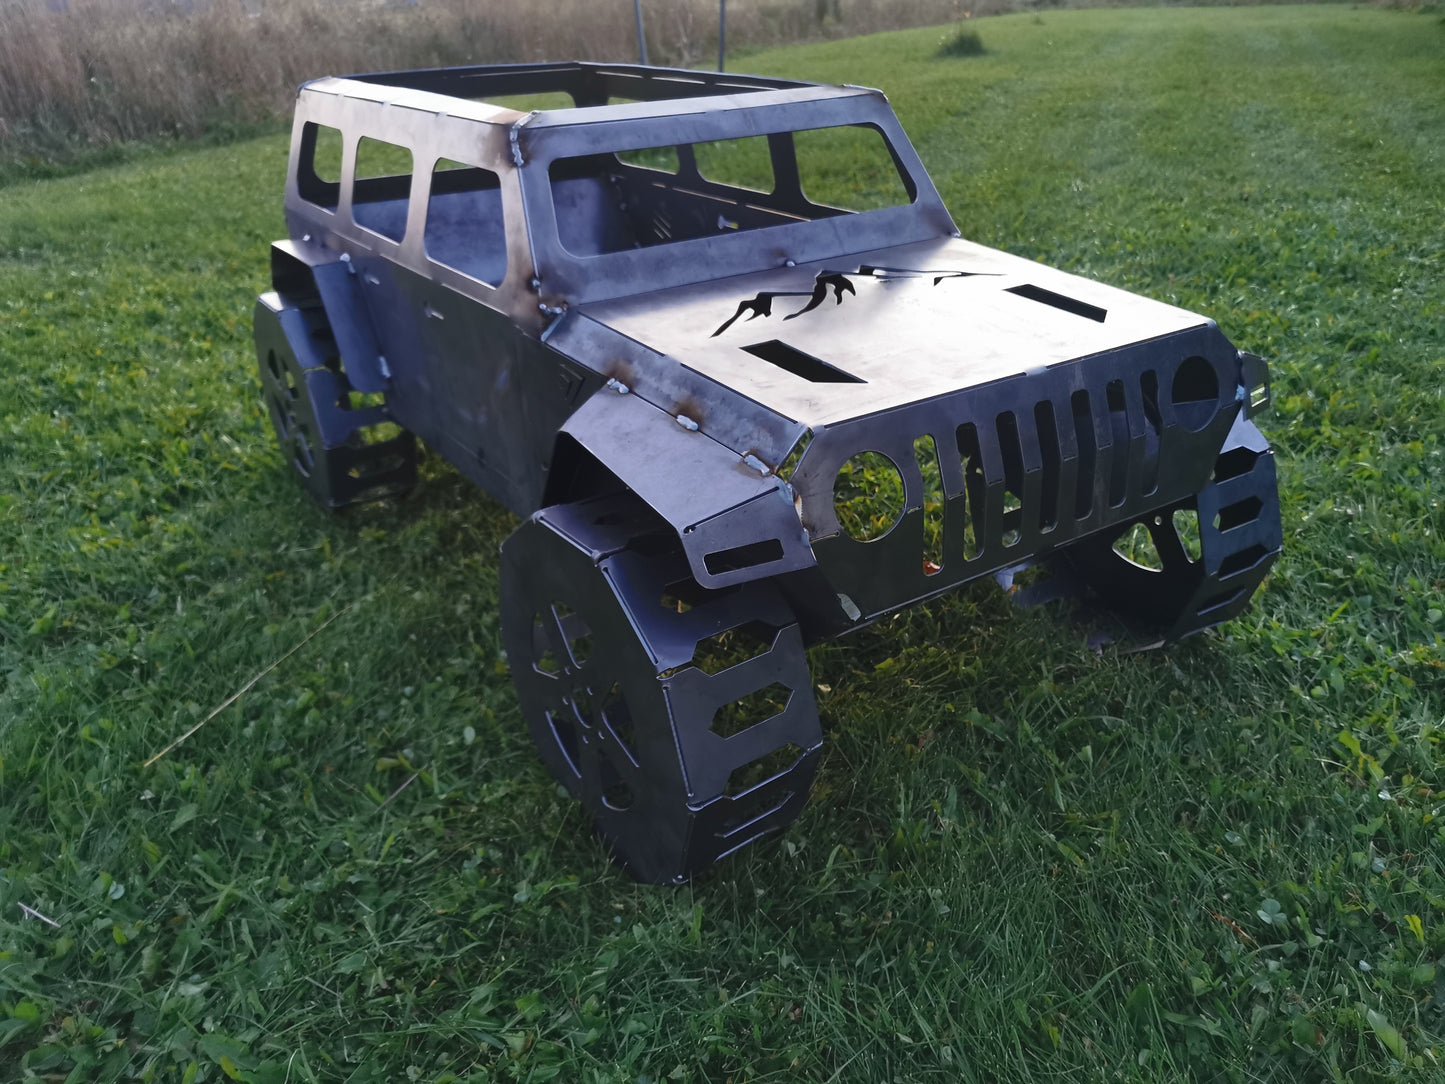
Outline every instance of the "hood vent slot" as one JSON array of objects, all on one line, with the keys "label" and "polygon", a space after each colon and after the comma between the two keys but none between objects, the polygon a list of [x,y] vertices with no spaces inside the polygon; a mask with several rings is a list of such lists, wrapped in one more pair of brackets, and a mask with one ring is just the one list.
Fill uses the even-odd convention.
[{"label": "hood vent slot", "polygon": [[866,383],[862,379],[801,351],[779,340],[775,339],[755,344],[743,346],[740,349],[793,375],[813,383]]},{"label": "hood vent slot", "polygon": [[1032,284],[1025,284],[1008,288],[1007,292],[1101,323],[1106,322],[1107,310],[1077,299],[1060,294]]}]

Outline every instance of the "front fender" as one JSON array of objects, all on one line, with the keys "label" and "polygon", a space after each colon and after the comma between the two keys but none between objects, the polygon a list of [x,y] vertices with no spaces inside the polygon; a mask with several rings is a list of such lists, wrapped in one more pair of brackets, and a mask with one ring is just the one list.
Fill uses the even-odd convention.
[{"label": "front fender", "polygon": [[[605,385],[572,414],[560,431],[559,443],[570,440],[636,494],[673,527],[683,547],[693,575],[702,587],[714,589],[811,567],[816,560],[794,505],[791,488],[771,473],[763,473],[733,451],[635,395]],[[545,504],[564,498],[550,493]],[[576,499],[586,494],[572,493],[567,499]]]}]

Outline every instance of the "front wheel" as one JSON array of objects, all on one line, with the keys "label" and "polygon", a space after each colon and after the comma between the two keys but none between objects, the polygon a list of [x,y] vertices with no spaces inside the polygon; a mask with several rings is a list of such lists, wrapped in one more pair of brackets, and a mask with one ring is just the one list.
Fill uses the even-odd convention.
[{"label": "front wheel", "polygon": [[[1154,628],[1167,641],[1175,641],[1241,614],[1281,551],[1282,535],[1274,456],[1260,430],[1241,415],[1235,422],[1216,459],[1207,484],[1195,496],[1086,539],[1062,552],[1065,560],[1112,610]],[[1146,534],[1150,560],[1141,562],[1124,541],[1141,526]]]},{"label": "front wheel", "polygon": [[778,591],[766,581],[712,592],[698,587],[674,538],[635,497],[621,496],[543,508],[506,540],[501,551],[501,617],[505,644],[522,711],[540,755],[555,778],[582,804],[618,861],[639,881],[678,884],[722,857],[793,822],[806,800],[821,748],[821,732],[798,624]]}]

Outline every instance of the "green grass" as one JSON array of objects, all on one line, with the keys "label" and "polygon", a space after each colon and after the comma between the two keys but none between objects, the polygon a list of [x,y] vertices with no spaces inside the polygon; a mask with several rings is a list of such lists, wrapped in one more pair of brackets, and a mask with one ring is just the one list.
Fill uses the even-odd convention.
[{"label": "green grass", "polygon": [[941,42],[937,52],[938,58],[963,58],[981,55],[987,51],[978,31],[970,26],[959,24]]},{"label": "green grass", "polygon": [[[1246,617],[1162,653],[1093,652],[1060,611],[1016,611],[991,585],[976,585],[812,654],[829,744],[811,804],[794,830],[683,889],[640,888],[609,867],[577,807],[560,796],[525,739],[498,642],[495,553],[512,519],[435,461],[412,499],[327,518],[286,478],[256,394],[248,319],[280,221],[285,145],[279,136],[0,189],[0,1079],[207,1081],[1309,1081],[1440,1080],[1445,1052],[1445,784],[1440,737],[1445,704],[1445,239],[1445,31],[1437,17],[1340,7],[1060,12],[988,20],[986,56],[937,61],[938,29],[752,56],[751,68],[887,88],[966,235],[1211,314],[1238,343],[1273,359],[1276,407],[1262,422],[1279,449],[1287,554]],[[152,768],[144,763],[297,644],[296,652]]]}]

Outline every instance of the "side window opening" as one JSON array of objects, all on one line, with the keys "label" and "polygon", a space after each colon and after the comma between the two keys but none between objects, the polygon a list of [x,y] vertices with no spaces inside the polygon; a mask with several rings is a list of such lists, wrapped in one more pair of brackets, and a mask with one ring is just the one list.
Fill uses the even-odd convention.
[{"label": "side window opening", "polygon": [[697,171],[704,180],[729,187],[760,193],[771,193],[775,186],[771,152],[767,136],[754,136],[739,139],[717,140],[693,144],[691,148]]},{"label": "side window opening", "polygon": [[358,141],[352,197],[352,217],[357,224],[394,241],[401,241],[405,233],[411,187],[413,164],[411,151],[404,147],[369,137],[363,137]]},{"label": "side window opening", "polygon": [[429,259],[493,287],[500,285],[506,275],[507,259],[505,229],[499,176],[492,171],[446,158],[438,159],[433,171],[424,232],[424,246]]},{"label": "side window opening", "polygon": [[916,186],[908,179],[880,128],[862,125],[603,153],[555,160],[549,168],[559,236],[565,249],[577,256],[593,256],[906,204],[916,198]]},{"label": "side window opening", "polygon": [[624,165],[675,175],[680,171],[679,158],[676,147],[667,146],[617,152],[616,158]]},{"label": "side window opening", "polygon": [[335,211],[339,203],[343,142],[342,133],[336,128],[307,121],[303,126],[297,174],[298,191],[302,199],[331,211]]},{"label": "side window opening", "polygon": [[916,188],[906,176],[881,130],[870,125],[850,125],[832,128],[803,131],[795,134],[794,141],[799,180],[803,194],[810,202],[848,212],[855,212],[908,204],[916,198]]},{"label": "side window opening", "polygon": [[613,154],[597,154],[556,160],[548,167],[560,239],[565,248],[576,255],[594,255],[640,247],[632,224],[638,207],[629,205],[627,194],[653,183],[639,175],[654,171],[623,166]]}]

